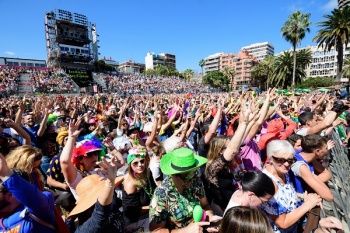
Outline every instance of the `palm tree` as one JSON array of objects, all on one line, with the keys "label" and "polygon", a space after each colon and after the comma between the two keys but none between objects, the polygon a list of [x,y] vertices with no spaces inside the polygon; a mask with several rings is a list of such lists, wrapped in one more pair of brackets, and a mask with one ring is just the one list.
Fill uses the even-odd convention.
[{"label": "palm tree", "polygon": [[347,57],[344,61],[342,73],[342,75],[349,78],[349,84],[350,82],[350,57]]},{"label": "palm tree", "polygon": [[202,71],[202,76],[204,76],[203,69],[203,68],[205,65],[205,60],[203,59],[202,58],[199,62],[199,66],[201,67]]},{"label": "palm tree", "polygon": [[343,57],[344,43],[346,46],[349,42],[350,32],[350,6],[345,6],[342,10],[338,9],[334,9],[330,15],[326,15],[322,16],[327,19],[319,22],[317,24],[320,28],[317,34],[313,39],[313,41],[317,41],[318,47],[323,47],[325,51],[329,51],[334,47],[338,53],[337,56],[337,70],[336,83],[339,84],[341,76],[343,65]]},{"label": "palm tree", "polygon": [[305,68],[311,63],[312,57],[310,50],[300,50],[295,53],[297,65],[294,70],[294,55],[289,51],[284,52],[283,54],[277,57],[275,61],[274,68],[271,78],[269,79],[269,83],[275,86],[279,87],[286,88],[291,85],[291,77],[295,71],[295,82],[300,83],[306,76]]},{"label": "palm tree", "polygon": [[192,79],[194,74],[194,71],[190,69],[186,69],[183,73],[185,78],[188,80]]},{"label": "palm tree", "polygon": [[236,74],[235,70],[233,68],[229,67],[227,67],[227,66],[223,68],[222,73],[229,79],[231,84],[230,87],[230,88],[232,92],[233,84],[233,79]]},{"label": "palm tree", "polygon": [[296,49],[297,45],[301,43],[301,41],[305,36],[306,32],[310,32],[310,28],[311,22],[309,21],[310,13],[304,14],[302,14],[299,10],[288,16],[290,17],[288,19],[284,25],[281,29],[282,35],[284,37],[286,41],[291,43],[293,47],[293,65],[292,84],[293,88],[295,84],[296,68]]},{"label": "palm tree", "polygon": [[252,73],[253,77],[259,84],[260,88],[264,87],[264,88],[268,89],[268,82],[272,77],[272,76],[274,69],[275,61],[275,57],[270,55],[268,56],[266,56],[262,62],[252,67]]}]

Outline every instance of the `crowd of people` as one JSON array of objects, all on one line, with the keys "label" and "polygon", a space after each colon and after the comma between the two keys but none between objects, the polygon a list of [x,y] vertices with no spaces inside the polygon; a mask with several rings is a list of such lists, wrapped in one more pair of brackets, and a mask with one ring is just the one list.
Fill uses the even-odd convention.
[{"label": "crowd of people", "polygon": [[[335,144],[327,137],[340,125],[349,125],[349,102],[332,93],[311,93],[287,97],[276,93],[274,88],[260,94],[250,91],[235,94],[223,93],[203,93],[188,89],[178,89],[182,94],[167,93],[175,88],[180,81],[168,79],[168,85],[158,87],[166,93],[156,95],[133,95],[123,98],[112,94],[80,95],[67,97],[52,95],[19,98],[11,97],[0,99],[2,106],[0,125],[0,215],[1,219],[0,232],[148,232],[254,232],[259,233],[272,232],[291,233],[302,232],[313,208],[322,206],[322,200],[333,201],[334,197],[327,184],[332,175],[322,163]],[[119,90],[137,90],[148,85],[153,86],[157,83],[155,78],[125,77],[118,77],[115,87]],[[328,232],[332,229],[342,230],[342,223],[332,216],[320,220],[312,232]],[[48,73],[35,73],[36,80],[44,80]],[[111,76],[111,84],[115,81]]]},{"label": "crowd of people", "polygon": [[106,86],[108,92],[119,93],[125,93],[125,95],[142,94],[158,94],[162,93],[171,94],[190,93],[205,93],[210,92],[211,88],[208,86],[192,82],[189,82],[179,77],[157,76],[131,75],[115,75],[97,74],[97,76]]},{"label": "crowd of people", "polygon": [[32,88],[33,92],[46,93],[52,94],[61,93],[72,93],[74,88],[73,84],[73,81],[62,69],[59,68],[55,69],[34,69],[26,71],[30,74],[30,85]]},{"label": "crowd of people", "polygon": [[22,71],[23,70],[19,69],[12,68],[4,66],[2,67],[0,67],[0,96],[4,96],[6,97],[17,93],[18,89],[18,85],[20,77]]}]

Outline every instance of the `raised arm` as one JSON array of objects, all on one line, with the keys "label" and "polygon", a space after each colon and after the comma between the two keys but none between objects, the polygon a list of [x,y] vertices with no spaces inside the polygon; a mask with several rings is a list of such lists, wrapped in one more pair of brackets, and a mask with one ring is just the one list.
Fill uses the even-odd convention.
[{"label": "raised arm", "polygon": [[212,122],[209,127],[208,131],[205,135],[204,141],[207,145],[209,142],[214,136],[218,127],[221,118],[222,112],[222,105],[219,105],[217,111],[217,112]]},{"label": "raised arm", "polygon": [[153,146],[153,142],[157,135],[158,129],[158,122],[161,121],[161,118],[157,116],[160,115],[160,111],[155,111],[154,114],[154,119],[152,127],[152,130],[150,135],[147,139],[145,144],[147,149],[147,150],[151,150],[152,146]]},{"label": "raised arm", "polygon": [[11,120],[9,119],[5,119],[4,122],[7,127],[12,128],[23,138],[23,145],[31,145],[31,140],[30,136],[22,127]]},{"label": "raised arm", "polygon": [[81,122],[81,119],[77,119],[79,120],[76,123],[74,120],[70,122],[69,127],[69,134],[68,139],[65,146],[64,147],[60,157],[60,163],[62,171],[64,175],[65,179],[68,183],[73,183],[75,180],[77,176],[77,172],[71,160],[73,149],[75,145],[76,140],[82,130],[81,128],[79,131],[79,126]]}]

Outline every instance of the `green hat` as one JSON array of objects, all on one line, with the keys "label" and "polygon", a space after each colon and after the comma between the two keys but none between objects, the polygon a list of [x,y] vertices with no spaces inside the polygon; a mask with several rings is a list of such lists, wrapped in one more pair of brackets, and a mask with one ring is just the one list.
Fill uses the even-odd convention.
[{"label": "green hat", "polygon": [[179,174],[194,171],[198,169],[200,167],[207,162],[207,159],[203,157],[195,155],[194,154],[192,150],[185,148],[178,148],[171,152],[164,155],[161,160],[160,165],[162,172],[167,175]]}]

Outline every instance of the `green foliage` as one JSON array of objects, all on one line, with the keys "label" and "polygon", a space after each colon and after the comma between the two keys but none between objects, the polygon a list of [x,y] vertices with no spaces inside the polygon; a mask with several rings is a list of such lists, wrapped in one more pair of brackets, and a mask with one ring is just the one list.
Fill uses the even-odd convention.
[{"label": "green foliage", "polygon": [[221,71],[214,71],[207,73],[203,78],[203,82],[204,84],[208,84],[214,87],[219,88],[220,88],[227,91],[229,90],[229,86],[228,85],[230,81]]},{"label": "green foliage", "polygon": [[257,65],[256,64],[253,68],[252,66],[252,72],[253,80],[258,83],[261,89],[263,90],[267,90],[268,84],[268,80],[270,80],[272,76],[274,70],[275,62],[275,57],[270,55],[266,57],[265,57],[263,61]]},{"label": "green foliage", "polygon": [[335,83],[333,78],[319,77],[315,77],[317,78],[308,78],[302,82],[296,85],[296,88],[309,88],[326,87],[333,86],[334,84]]},{"label": "green foliage", "polygon": [[344,44],[349,44],[350,32],[350,6],[346,6],[342,9],[334,9],[330,15],[323,15],[326,20],[318,22],[317,24],[320,28],[317,34],[313,39],[317,43],[319,47],[323,47],[325,51],[330,51],[333,47],[338,51],[337,58],[337,73],[336,82],[340,82],[341,75],[343,66],[343,54]]},{"label": "green foliage", "polygon": [[343,76],[346,77],[350,78],[350,57],[349,57],[344,60],[344,61],[342,73]]},{"label": "green foliage", "polygon": [[301,43],[301,41],[305,36],[306,32],[310,32],[310,27],[311,23],[309,20],[309,16],[310,18],[311,14],[302,14],[299,10],[288,16],[290,17],[288,19],[284,25],[281,29],[282,35],[285,39],[286,41],[291,43],[293,47],[293,65],[294,63],[292,74],[292,84],[294,87],[296,80],[296,49],[297,45]]},{"label": "green foliage", "polygon": [[194,75],[194,71],[190,69],[186,69],[183,73],[184,78],[188,80],[192,79]]},{"label": "green foliage", "polygon": [[275,62],[273,66],[273,72],[271,76],[268,81],[272,86],[281,87],[285,89],[292,84],[293,70],[295,73],[295,83],[299,83],[306,77],[305,68],[311,63],[312,59],[311,51],[303,49],[296,52],[296,63],[295,72],[293,65],[294,64],[293,57],[293,53],[289,51],[284,52],[281,56],[276,57]]},{"label": "green foliage", "polygon": [[116,71],[115,67],[110,65],[106,64],[104,60],[100,60],[96,62],[94,62],[93,66],[93,70],[96,72],[114,71]]},{"label": "green foliage", "polygon": [[170,66],[158,65],[153,69],[149,69],[145,71],[144,72],[145,75],[149,75],[166,76],[179,76],[179,73],[174,67]]}]

